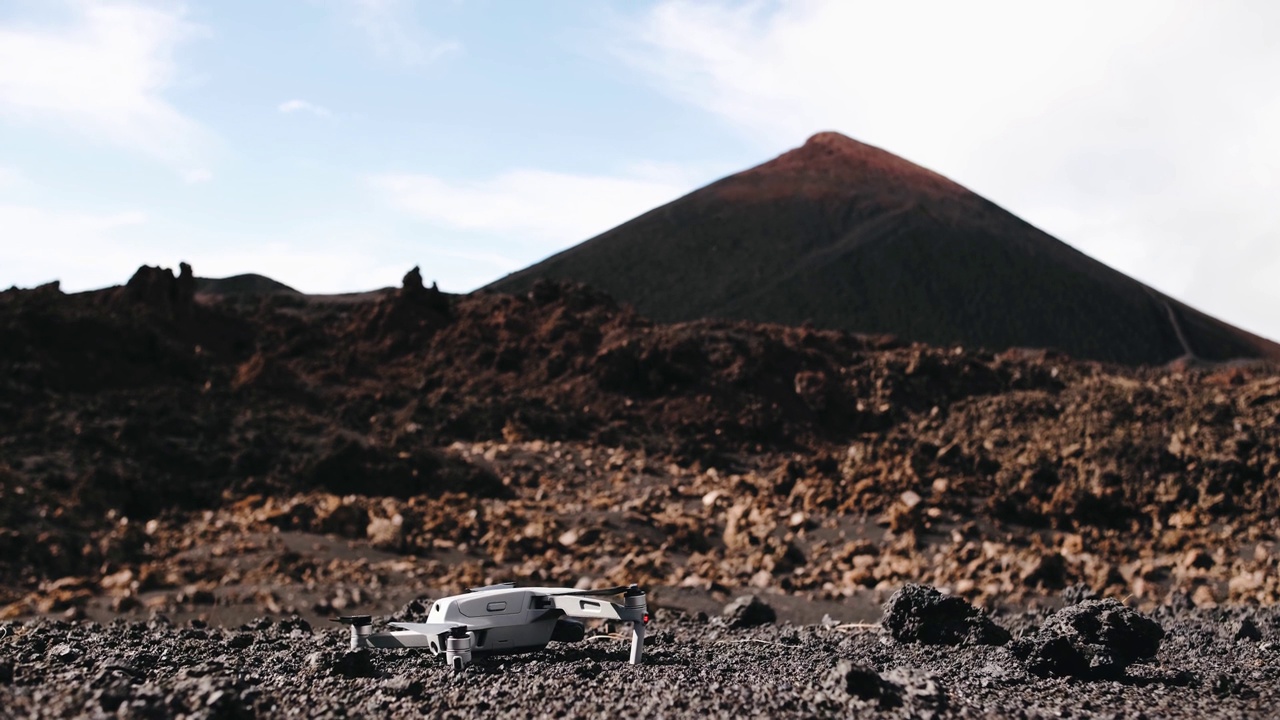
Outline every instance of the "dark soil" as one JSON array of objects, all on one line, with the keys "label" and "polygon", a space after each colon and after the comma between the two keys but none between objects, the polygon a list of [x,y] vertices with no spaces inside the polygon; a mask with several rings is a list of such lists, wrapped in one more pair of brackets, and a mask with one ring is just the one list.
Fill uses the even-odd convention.
[{"label": "dark soil", "polygon": [[[52,621],[2,625],[0,641],[0,704],[7,716],[38,717],[419,717],[519,716],[523,717],[694,716],[985,718],[1237,718],[1274,716],[1280,709],[1280,618],[1274,610],[1239,609],[1197,610],[1162,608],[1155,613],[1167,634],[1157,654],[1104,681],[1036,676],[1008,646],[899,644],[873,627],[768,625],[744,630],[729,629],[720,619],[656,610],[645,663],[629,666],[625,641],[592,633],[583,643],[553,644],[540,653],[482,658],[459,677],[426,653],[410,650],[348,653],[346,633],[338,625],[313,628],[303,621],[260,619],[232,629],[165,621],[96,623]],[[1031,633],[1046,620],[1042,614],[1016,614],[999,618],[1017,634]],[[1236,640],[1231,628],[1244,618],[1264,629],[1262,640]]]},{"label": "dark soil", "polygon": [[678,322],[712,317],[889,334],[917,342],[1003,350],[1014,347],[1055,349],[1076,357],[1126,363],[1162,364],[1183,357],[1220,361],[1236,358],[1280,358],[1280,345],[1241,331],[1160,294],[1086,256],[955,183],[889,153],[834,133],[820,133],[798,148],[760,166],[727,177],[491,285],[493,291],[524,293],[539,279],[571,280],[597,287],[658,321]]}]

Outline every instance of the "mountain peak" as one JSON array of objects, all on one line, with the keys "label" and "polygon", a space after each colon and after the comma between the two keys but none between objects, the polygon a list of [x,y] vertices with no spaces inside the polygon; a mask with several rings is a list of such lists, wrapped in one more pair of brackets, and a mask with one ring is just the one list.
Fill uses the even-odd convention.
[{"label": "mountain peak", "polygon": [[758,182],[763,179],[777,182],[777,187],[755,186],[755,190],[772,197],[782,193],[795,193],[811,197],[829,195],[845,196],[850,192],[873,189],[878,193],[942,196],[972,195],[965,188],[943,176],[878,147],[861,142],[836,131],[824,131],[812,135],[804,144],[737,176]]},{"label": "mountain peak", "polygon": [[717,318],[821,327],[895,336],[914,341],[1002,350],[1010,347],[1059,349],[1076,357],[1137,364],[1160,364],[1185,355],[1208,360],[1260,357],[1280,359],[1280,345],[1248,334],[1149,290],[1146,286],[1086,256],[945,177],[891,153],[835,132],[820,132],[802,145],[758,166],[720,180],[491,285],[490,289],[525,293],[540,277],[581,282],[605,291],[659,322]]},{"label": "mountain peak", "polygon": [[836,131],[820,131],[811,136],[804,144],[804,146],[816,146],[838,150],[854,150],[866,148],[872,147]]}]

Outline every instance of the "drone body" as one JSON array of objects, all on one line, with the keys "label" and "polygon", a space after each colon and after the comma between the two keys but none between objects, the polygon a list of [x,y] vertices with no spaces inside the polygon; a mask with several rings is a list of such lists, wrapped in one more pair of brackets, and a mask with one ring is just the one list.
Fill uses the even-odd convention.
[{"label": "drone body", "polygon": [[[529,587],[518,588],[512,583],[503,583],[440,599],[433,604],[425,623],[390,623],[397,631],[373,634],[371,616],[346,616],[337,620],[351,627],[351,649],[421,647],[443,656],[451,667],[459,672],[471,663],[473,655],[525,652],[543,649],[550,641],[575,642],[583,639],[585,631],[580,619],[598,619],[620,621],[629,625],[631,633],[631,664],[638,664],[642,658],[645,627],[649,619],[644,592],[634,585],[603,590],[577,590],[570,588]],[[621,604],[603,599],[615,595],[624,596]]]}]

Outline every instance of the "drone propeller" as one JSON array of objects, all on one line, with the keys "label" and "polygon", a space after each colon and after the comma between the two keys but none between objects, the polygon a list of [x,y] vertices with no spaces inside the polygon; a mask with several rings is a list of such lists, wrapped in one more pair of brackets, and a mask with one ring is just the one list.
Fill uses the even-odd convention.
[{"label": "drone propeller", "polygon": [[604,597],[622,594],[634,595],[642,592],[637,585],[633,584],[628,586],[619,586],[608,588],[589,590],[572,590],[554,593],[556,595],[570,595],[590,597]]},{"label": "drone propeller", "polygon": [[510,589],[514,589],[516,585],[514,582],[504,582],[485,586],[468,588],[467,593],[473,593],[492,590]]}]

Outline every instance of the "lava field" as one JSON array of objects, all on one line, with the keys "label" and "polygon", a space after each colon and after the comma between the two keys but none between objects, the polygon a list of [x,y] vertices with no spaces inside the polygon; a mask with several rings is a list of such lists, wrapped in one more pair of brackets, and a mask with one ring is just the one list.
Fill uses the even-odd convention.
[{"label": "lava field", "polygon": [[[597,291],[570,283],[539,282],[524,294],[443,295],[411,271],[400,288],[354,296],[222,295],[199,291],[191,273],[144,268],[125,286],[69,296],[55,286],[0,292],[0,703],[20,715],[241,716],[510,712],[514,714],[701,714],[1093,717],[1270,715],[1276,710],[1277,507],[1280,503],[1280,370],[1265,362],[1132,367],[1077,360],[1054,352],[923,346],[886,336],[716,319],[658,325]],[[607,639],[482,664],[455,679],[436,660],[408,653],[349,659],[340,632],[318,623],[336,613],[386,613],[414,599],[504,580],[585,588],[635,582],[648,587],[657,614],[651,663],[633,669]],[[934,601],[995,625],[936,637],[897,636],[892,598],[914,584],[938,589]],[[1083,626],[1123,625],[1153,652],[1125,658],[1073,634]],[[746,593],[778,608],[779,622],[744,628],[725,621],[719,607]]]}]

